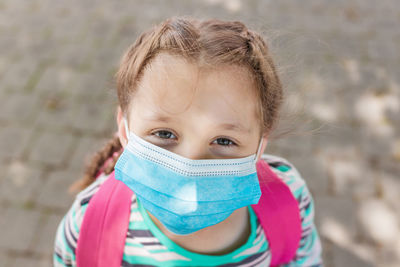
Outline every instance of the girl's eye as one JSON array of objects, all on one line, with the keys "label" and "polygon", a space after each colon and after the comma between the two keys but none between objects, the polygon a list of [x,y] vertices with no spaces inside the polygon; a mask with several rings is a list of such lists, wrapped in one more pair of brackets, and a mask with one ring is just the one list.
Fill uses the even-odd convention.
[{"label": "girl's eye", "polygon": [[229,139],[225,138],[219,138],[214,141],[215,142],[219,145],[224,146],[228,146],[237,145],[234,142]]},{"label": "girl's eye", "polygon": [[160,138],[163,139],[176,139],[176,137],[172,132],[165,130],[159,130],[161,131],[154,132],[153,135],[155,135]]}]

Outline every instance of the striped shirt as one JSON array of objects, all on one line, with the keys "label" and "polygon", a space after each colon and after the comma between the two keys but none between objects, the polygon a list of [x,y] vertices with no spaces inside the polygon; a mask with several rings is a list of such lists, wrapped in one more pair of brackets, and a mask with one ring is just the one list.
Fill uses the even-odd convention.
[{"label": "striped shirt", "polygon": [[[136,266],[269,266],[271,258],[269,246],[263,230],[252,208],[248,205],[251,231],[246,243],[229,253],[222,255],[208,255],[195,253],[185,249],[172,241],[155,225],[134,194],[131,203],[131,211],[121,266],[125,267]],[[283,267],[299,266],[322,266],[321,254],[322,250],[317,230],[314,224],[314,208],[313,199],[303,179],[293,165],[285,159],[276,156],[264,154],[263,159],[267,161],[272,170],[286,183],[297,200],[300,209],[302,231],[301,240],[294,259]],[[91,198],[97,191],[102,183],[109,177],[102,174],[95,182],[78,194],[72,206],[60,223],[57,230],[53,260],[55,266],[76,266],[76,257],[75,252],[79,235],[79,231],[86,209]]]}]

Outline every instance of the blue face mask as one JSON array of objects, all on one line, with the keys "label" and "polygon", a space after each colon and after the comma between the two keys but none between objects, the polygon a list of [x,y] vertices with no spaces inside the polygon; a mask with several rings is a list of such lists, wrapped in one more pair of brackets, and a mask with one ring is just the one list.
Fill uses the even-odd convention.
[{"label": "blue face mask", "polygon": [[[136,195],[143,207],[159,220],[167,229],[176,234],[189,234],[209,226],[214,225],[224,220],[234,211],[242,207],[258,203],[261,193],[256,170],[256,160],[261,146],[261,142],[257,153],[243,158],[225,159],[208,159],[194,160],[186,158],[143,140],[132,132],[127,131],[128,142],[115,167],[115,177],[127,185]],[[127,125],[124,119],[126,129]]]}]

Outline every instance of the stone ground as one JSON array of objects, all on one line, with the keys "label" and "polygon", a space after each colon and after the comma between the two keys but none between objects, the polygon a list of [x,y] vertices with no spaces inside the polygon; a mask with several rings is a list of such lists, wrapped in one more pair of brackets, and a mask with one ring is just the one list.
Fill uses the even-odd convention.
[{"label": "stone ground", "polygon": [[271,140],[266,152],[286,157],[295,164],[308,183],[316,202],[316,222],[323,242],[325,267],[352,266],[400,266],[400,132],[400,29],[400,4],[395,0],[371,1],[323,1],[319,0],[299,1],[250,1],[228,0],[178,1],[100,1],[0,0],[0,166],[3,170],[0,179],[0,265],[8,267],[27,266],[51,266],[51,258],[56,227],[73,201],[73,195],[68,195],[67,186],[81,176],[84,160],[108,139],[115,130],[114,115],[116,100],[112,75],[116,69],[121,55],[142,30],[172,15],[191,15],[199,17],[241,20],[265,34],[280,70],[286,91],[285,115],[276,134],[289,130],[289,134]]}]

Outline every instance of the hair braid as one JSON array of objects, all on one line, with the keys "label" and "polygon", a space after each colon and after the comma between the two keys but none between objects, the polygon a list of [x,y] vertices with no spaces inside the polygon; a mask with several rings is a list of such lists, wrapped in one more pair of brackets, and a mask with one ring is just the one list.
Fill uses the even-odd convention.
[{"label": "hair braid", "polygon": [[85,188],[93,182],[101,172],[107,174],[111,173],[114,169],[115,164],[122,152],[122,146],[119,139],[117,134],[105,144],[103,148],[94,154],[91,160],[87,166],[86,166],[84,174],[82,178],[71,185],[69,189],[70,192],[76,192],[81,190]]},{"label": "hair braid", "polygon": [[263,124],[262,131],[270,133],[274,128],[276,124],[280,107],[283,101],[283,94],[282,85],[271,56],[270,55],[268,46],[260,35],[247,29],[245,35],[247,39],[250,51],[250,64],[256,74],[256,78],[263,89],[259,90],[259,94],[263,108],[262,109],[262,120]]}]

